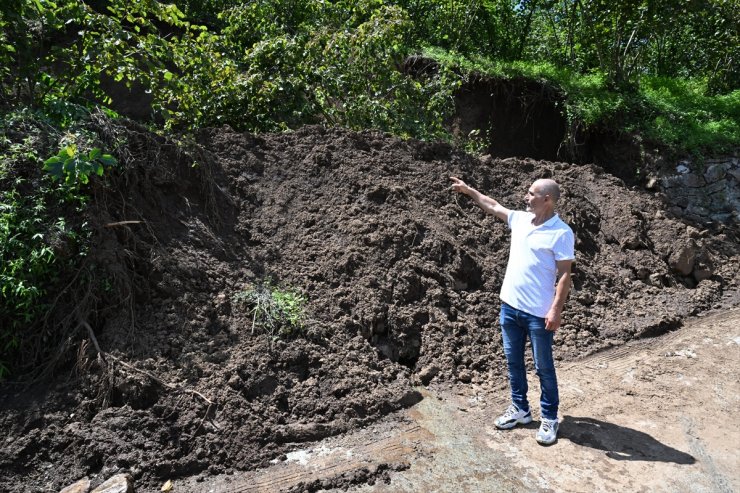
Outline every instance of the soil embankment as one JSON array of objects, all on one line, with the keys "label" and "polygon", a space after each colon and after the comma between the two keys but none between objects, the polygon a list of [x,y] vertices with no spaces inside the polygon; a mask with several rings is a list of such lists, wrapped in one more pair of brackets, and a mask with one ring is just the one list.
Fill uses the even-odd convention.
[{"label": "soil embankment", "polygon": [[[497,325],[498,297],[508,253],[508,235],[505,225],[486,217],[468,201],[449,192],[448,175],[458,176],[512,208],[518,207],[529,184],[538,177],[554,177],[564,188],[560,214],[577,231],[577,267],[565,322],[557,338],[557,357],[562,360],[677,329],[685,318],[718,304],[724,291],[738,289],[738,229],[729,226],[699,227],[668,217],[659,196],[629,187],[599,168],[522,159],[480,160],[443,145],[401,140],[377,133],[305,128],[290,134],[252,136],[217,128],[200,132],[197,162],[171,144],[130,125],[116,129],[130,141],[125,171],[112,186],[96,194],[91,220],[97,228],[93,253],[110,279],[132,294],[91,321],[101,348],[127,364],[99,361],[83,329],[73,336],[78,355],[62,378],[30,391],[17,392],[9,385],[0,389],[0,426],[6,437],[0,452],[0,481],[13,493],[32,487],[51,492],[86,475],[98,482],[119,471],[130,472],[141,489],[156,488],[166,480],[196,474],[205,476],[262,467],[301,444],[351,430],[420,401],[417,383],[452,382],[501,385],[504,366]],[[304,333],[286,340],[253,331],[251,313],[236,299],[250,285],[268,280],[306,293],[309,319]],[[110,228],[103,226],[130,220],[143,222]]]}]

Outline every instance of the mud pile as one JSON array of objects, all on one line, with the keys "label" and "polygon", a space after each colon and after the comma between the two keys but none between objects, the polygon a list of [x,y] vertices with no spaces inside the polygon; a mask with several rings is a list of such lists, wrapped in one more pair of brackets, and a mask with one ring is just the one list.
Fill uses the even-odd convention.
[{"label": "mud pile", "polygon": [[[12,492],[26,491],[29,485],[55,490],[88,474],[99,482],[117,472],[131,472],[140,488],[157,487],[170,478],[257,468],[302,443],[358,427],[421,399],[413,386],[440,380],[498,385],[506,376],[498,328],[499,291],[507,261],[509,236],[505,225],[485,216],[469,200],[450,191],[448,176],[455,175],[512,208],[523,207],[523,196],[533,179],[553,176],[564,188],[559,213],[578,235],[575,283],[556,342],[557,358],[568,359],[634,338],[656,335],[680,326],[682,319],[717,304],[724,291],[737,289],[739,257],[737,229],[728,226],[698,227],[668,217],[660,197],[628,187],[599,168],[521,159],[481,160],[444,145],[405,141],[382,134],[310,127],[288,134],[252,136],[225,129],[203,130],[197,138],[202,150],[195,156],[130,124],[117,130],[128,140],[128,167],[112,186],[96,194],[91,220],[98,227],[94,253],[120,302],[90,318],[101,349],[118,359],[101,362],[83,329],[74,335],[78,356],[63,377],[29,392],[0,388],[0,427],[6,432],[0,455],[0,481]],[[294,338],[278,338],[253,330],[251,312],[238,301],[238,293],[269,279],[275,285],[300,290],[308,297],[306,329]]]}]

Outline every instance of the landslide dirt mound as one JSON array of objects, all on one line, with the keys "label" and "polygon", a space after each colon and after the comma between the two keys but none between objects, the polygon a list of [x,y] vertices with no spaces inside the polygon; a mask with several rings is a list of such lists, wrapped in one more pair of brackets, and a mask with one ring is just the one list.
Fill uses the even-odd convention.
[{"label": "landslide dirt mound", "polygon": [[[680,326],[682,318],[714,305],[724,290],[738,288],[737,228],[700,229],[665,216],[660,198],[632,188],[596,167],[515,159],[476,159],[444,144],[404,141],[379,133],[308,127],[290,134],[254,136],[223,129],[204,130],[197,137],[199,150],[189,152],[130,123],[115,123],[107,129],[109,141],[128,141],[120,156],[126,170],[95,194],[90,220],[97,230],[92,256],[110,291],[98,295],[116,300],[88,317],[106,361],[99,359],[83,324],[69,339],[75,356],[57,379],[27,391],[5,384],[0,390],[0,426],[6,435],[0,453],[0,481],[9,491],[56,490],[88,474],[97,483],[119,471],[131,472],[140,488],[158,488],[166,479],[195,474],[213,474],[259,467],[301,443],[356,428],[421,399],[414,385],[431,381],[501,382],[505,374],[497,320],[499,290],[509,252],[506,225],[486,217],[469,201],[449,191],[449,175],[456,175],[512,208],[523,206],[523,196],[533,179],[552,176],[564,186],[560,215],[573,226],[578,239],[575,284],[556,343],[557,358],[567,359],[636,338],[659,334]],[[277,338],[253,329],[251,312],[237,299],[240,292],[269,279],[275,285],[301,290],[308,297],[306,330],[292,338]]]}]

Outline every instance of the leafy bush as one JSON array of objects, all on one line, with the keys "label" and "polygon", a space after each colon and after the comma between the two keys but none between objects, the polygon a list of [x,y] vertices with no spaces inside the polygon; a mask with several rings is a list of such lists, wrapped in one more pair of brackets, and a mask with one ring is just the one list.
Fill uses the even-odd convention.
[{"label": "leafy bush", "polygon": [[[45,320],[67,287],[75,290],[87,282],[84,276],[74,276],[87,252],[91,232],[84,221],[84,211],[89,198],[84,184],[115,163],[115,159],[97,149],[80,153],[78,146],[87,147],[92,136],[81,126],[63,132],[48,119],[29,111],[4,114],[0,119],[0,380],[16,369],[13,364],[34,362],[41,352],[48,351],[56,336]],[[42,155],[48,152],[50,141],[60,142],[61,151],[47,162],[47,173],[42,172]]]},{"label": "leafy bush", "polygon": [[85,251],[86,233],[69,225],[63,217],[58,217],[55,209],[65,202],[68,195],[56,187],[45,187],[33,194],[22,194],[18,188],[23,183],[17,182],[14,187],[0,193],[0,380],[12,370],[9,362],[15,360],[22,351],[21,342],[41,320],[52,304],[50,295],[55,292],[57,285],[77,263]]},{"label": "leafy bush", "polygon": [[0,332],[0,380],[10,371],[7,365],[10,354],[19,347],[19,331],[36,319],[44,310],[43,299],[46,293],[40,281],[54,277],[56,258],[53,251],[45,240],[41,215],[46,207],[42,197],[32,197],[31,200],[25,199],[14,189],[0,194],[0,320],[3,328]]}]

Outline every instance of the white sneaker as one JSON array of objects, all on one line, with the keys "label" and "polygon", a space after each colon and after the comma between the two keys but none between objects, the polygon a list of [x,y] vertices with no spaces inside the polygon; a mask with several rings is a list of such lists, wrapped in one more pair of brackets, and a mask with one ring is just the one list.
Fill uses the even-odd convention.
[{"label": "white sneaker", "polygon": [[497,418],[494,423],[498,429],[510,429],[514,427],[518,424],[527,424],[533,421],[532,420],[531,411],[521,411],[515,404],[511,404],[503,414]]},{"label": "white sneaker", "polygon": [[556,442],[559,423],[557,419],[552,420],[550,419],[542,418],[540,427],[536,435],[536,439],[538,443],[545,445],[549,445]]}]

